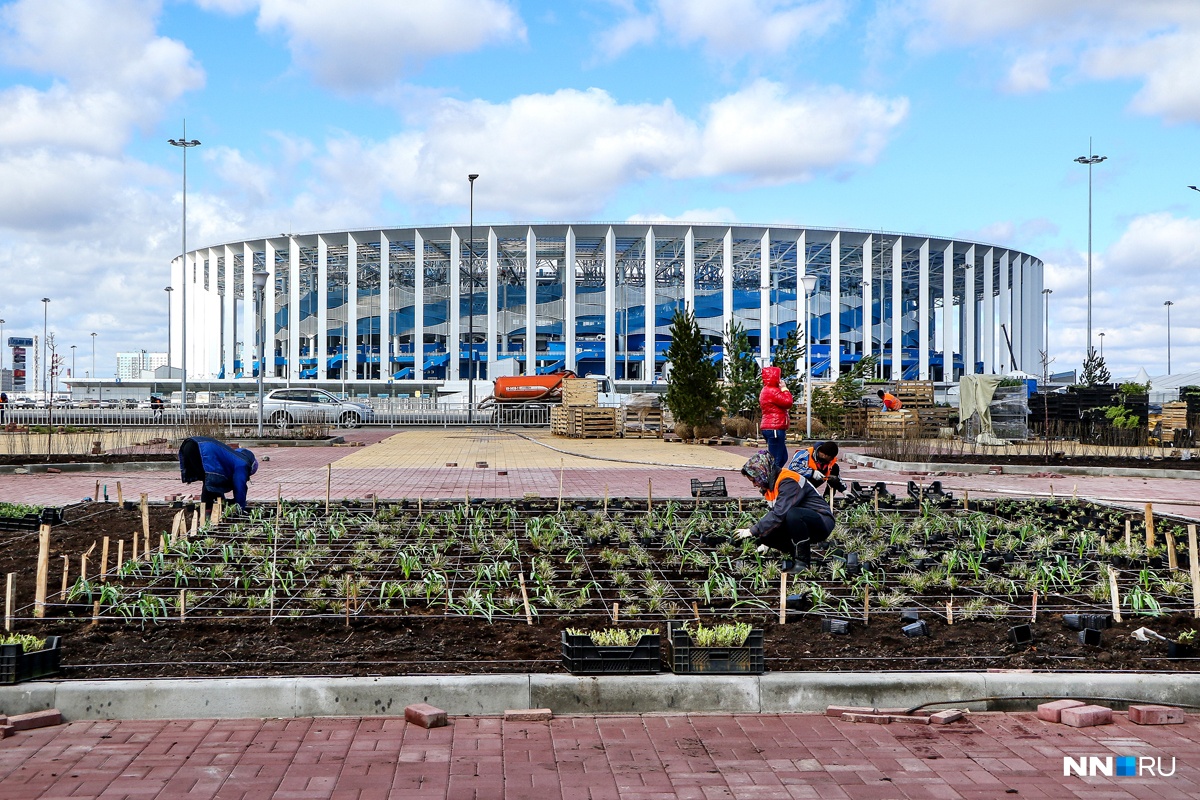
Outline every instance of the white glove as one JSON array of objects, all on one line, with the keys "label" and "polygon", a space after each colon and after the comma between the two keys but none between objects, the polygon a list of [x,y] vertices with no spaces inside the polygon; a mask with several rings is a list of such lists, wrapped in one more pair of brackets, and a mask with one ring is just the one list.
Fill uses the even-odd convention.
[{"label": "white glove", "polygon": [[744,529],[739,529],[734,532],[734,538],[738,540],[743,540],[751,538],[752,536],[750,529],[746,528],[742,528]]},{"label": "white glove", "polygon": [[812,477],[818,482],[824,480],[826,476],[822,472],[818,470],[814,470],[812,473]]},{"label": "white glove", "polygon": [[760,555],[764,555],[771,549],[767,545],[763,544],[757,545],[756,552]]}]

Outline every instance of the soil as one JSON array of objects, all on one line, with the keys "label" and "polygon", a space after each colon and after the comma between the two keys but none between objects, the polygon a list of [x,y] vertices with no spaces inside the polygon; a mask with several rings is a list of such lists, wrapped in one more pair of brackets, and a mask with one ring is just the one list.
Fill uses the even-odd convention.
[{"label": "soil", "polygon": [[72,454],[12,454],[0,455],[0,465],[13,466],[55,464],[95,463],[112,464],[155,462],[170,462],[178,460],[174,453],[109,453],[98,455]]},{"label": "soil", "polygon": [[[120,508],[110,503],[67,508],[67,522],[51,529],[50,603],[45,622],[18,622],[18,631],[62,636],[66,678],[110,678],[275,675],[381,675],[560,672],[560,632],[567,627],[597,629],[611,626],[607,618],[542,616],[533,627],[510,619],[489,623],[481,618],[446,617],[415,613],[374,616],[279,618],[272,624],[260,616],[129,624],[109,621],[92,626],[89,619],[52,618],[69,610],[57,604],[62,568],[61,552],[79,554],[106,535],[126,539],[142,526],[139,507]],[[1033,627],[1033,647],[1009,643],[1010,620],[977,618],[948,625],[941,615],[923,612],[931,635],[917,638],[903,636],[896,613],[873,612],[869,626],[855,620],[848,636],[820,633],[821,616],[791,611],[787,625],[780,625],[773,614],[750,619],[764,630],[767,669],[776,671],[1041,669],[1046,670],[1200,670],[1200,658],[1167,661],[1165,641],[1137,642],[1129,634],[1143,625],[1171,638],[1197,624],[1185,613],[1153,618],[1132,616],[1104,633],[1101,647],[1085,647],[1057,615],[1042,615]],[[0,572],[16,572],[18,607],[27,605],[34,592],[37,532],[0,533]],[[177,508],[150,506],[151,532],[169,529]],[[662,622],[642,619],[631,626],[665,628]],[[72,576],[79,572],[77,554],[71,565]],[[115,538],[109,556],[115,561]],[[100,558],[99,544],[91,558]]]},{"label": "soil", "polygon": [[1043,455],[958,454],[925,454],[913,460],[941,464],[971,464],[1036,466],[1049,468],[1060,467],[1092,467],[1188,470],[1200,470],[1200,457],[1184,460],[1180,458],[1137,458],[1110,456],[1078,456],[1052,455],[1048,458]]}]

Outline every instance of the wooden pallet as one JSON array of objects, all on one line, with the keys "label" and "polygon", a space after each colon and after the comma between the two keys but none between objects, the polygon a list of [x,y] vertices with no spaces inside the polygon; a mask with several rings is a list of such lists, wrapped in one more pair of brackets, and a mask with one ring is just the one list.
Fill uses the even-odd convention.
[{"label": "wooden pallet", "polygon": [[868,437],[872,439],[890,439],[917,438],[920,434],[920,421],[916,411],[912,409],[902,409],[897,412],[883,412],[877,409],[870,409],[868,417],[867,430]]},{"label": "wooden pallet", "polygon": [[562,396],[564,406],[571,407],[595,407],[598,403],[598,381],[594,379],[567,378],[563,382]]},{"label": "wooden pallet", "polygon": [[906,408],[925,408],[934,406],[934,386],[932,381],[907,381],[901,380],[896,383],[894,394]]},{"label": "wooden pallet", "polygon": [[934,407],[930,408],[921,408],[916,410],[919,422],[920,435],[924,438],[935,438],[939,436],[942,428],[950,427],[950,416],[952,409],[948,407]]},{"label": "wooden pallet", "polygon": [[1188,404],[1184,402],[1163,403],[1161,416],[1162,428],[1162,441],[1169,442],[1173,440],[1175,430],[1188,428]]},{"label": "wooden pallet", "polygon": [[552,436],[569,436],[568,410],[566,407],[559,405],[550,406],[550,423]]},{"label": "wooden pallet", "polygon": [[616,438],[618,433],[618,422],[617,409],[611,408],[572,407],[567,409],[568,413],[568,435],[572,438]]},{"label": "wooden pallet", "polygon": [[661,408],[645,407],[647,408],[624,408],[623,413],[622,435],[626,438],[663,438],[663,416]]}]

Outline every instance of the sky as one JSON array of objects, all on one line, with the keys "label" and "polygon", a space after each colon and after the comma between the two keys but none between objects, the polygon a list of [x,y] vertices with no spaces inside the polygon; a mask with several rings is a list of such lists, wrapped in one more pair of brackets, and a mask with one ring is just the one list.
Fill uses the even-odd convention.
[{"label": "sky", "polygon": [[1173,373],[1200,369],[1200,193],[1187,188],[1200,182],[1200,1],[1176,0],[550,0],[18,0],[0,3],[0,310],[4,337],[41,334],[44,317],[63,355],[76,345],[76,374],[90,372],[93,340],[98,376],[113,375],[116,351],[166,350],[168,264],[181,248],[182,152],[169,138],[199,139],[187,158],[188,247],[287,232],[466,223],[469,173],[476,172],[475,223],[649,219],[842,227],[980,239],[1034,254],[1046,263],[1052,371],[1079,369],[1087,349],[1088,169],[1073,160],[1090,152],[1108,157],[1093,168],[1093,332],[1115,377],[1165,374],[1168,310]]}]

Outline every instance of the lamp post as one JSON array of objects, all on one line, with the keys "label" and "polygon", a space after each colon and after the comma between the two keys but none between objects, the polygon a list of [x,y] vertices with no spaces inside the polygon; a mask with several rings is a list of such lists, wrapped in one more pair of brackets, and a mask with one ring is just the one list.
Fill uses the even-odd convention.
[{"label": "lamp post", "polygon": [[186,419],[187,403],[187,351],[186,328],[187,311],[186,238],[186,199],[187,187],[186,156],[188,148],[200,146],[201,142],[197,140],[186,140],[186,119],[183,123],[183,137],[179,139],[169,139],[169,144],[183,149],[182,196],[182,239],[181,262],[182,291],[181,298],[182,311],[181,328],[181,409]]},{"label": "lamp post", "polygon": [[468,391],[469,404],[468,409],[468,423],[473,423],[474,393],[474,383],[476,367],[476,361],[474,349],[474,317],[475,295],[475,267],[473,217],[473,189],[475,180],[480,176],[476,174],[469,174],[468,178],[470,186],[469,217],[469,254],[468,258],[470,281],[469,335],[468,352],[469,356]]},{"label": "lamp post", "polygon": [[1105,332],[1100,332],[1098,335],[1100,339],[1100,355],[1102,361],[1104,357],[1103,351]]},{"label": "lamp post", "polygon": [[[257,379],[257,434],[260,438],[264,435],[263,424],[263,399],[264,349],[265,334],[263,330],[263,294],[269,278],[269,273],[265,270],[255,270],[252,274],[255,295],[256,333],[258,362]],[[343,375],[345,367],[345,362],[343,358]]]},{"label": "lamp post", "polygon": [[75,377],[76,361],[75,363],[76,345],[74,344],[71,345],[72,365],[71,375],[73,379]]},{"label": "lamp post", "polygon": [[1168,300],[1163,303],[1167,310],[1167,373],[1169,377],[1171,373],[1171,353],[1170,322],[1170,307],[1174,304],[1173,301]]},{"label": "lamp post", "polygon": [[817,279],[815,275],[803,275],[801,280],[805,296],[805,392],[806,418],[806,438],[811,439],[812,433],[811,396],[811,347],[810,324],[810,299],[817,286]]},{"label": "lamp post", "polygon": [[5,323],[5,319],[0,319],[0,375],[2,375],[4,367],[4,349],[6,345],[4,341],[3,332],[3,327]]},{"label": "lamp post", "polygon": [[1107,157],[1092,154],[1092,146],[1091,141],[1089,137],[1089,155],[1077,157],[1074,161],[1088,166],[1088,272],[1087,295],[1087,348],[1089,356],[1093,348],[1092,341],[1092,167],[1096,164],[1103,162]]},{"label": "lamp post", "polygon": [[171,329],[171,300],[173,287],[167,286],[164,291],[167,293],[168,301],[168,357],[167,364],[169,368],[172,363],[172,352]]},{"label": "lamp post", "polygon": [[44,305],[44,323],[42,347],[43,352],[42,367],[41,372],[43,395],[49,404],[49,390],[47,356],[48,352],[47,332],[48,330],[48,304],[51,298],[45,297],[41,299]]},{"label": "lamp post", "polygon": [[1045,336],[1044,345],[1045,354],[1044,358],[1043,381],[1048,384],[1049,350],[1049,297],[1053,292],[1053,290],[1046,288],[1041,291],[1044,296],[1045,326]]},{"label": "lamp post", "polygon": [[[90,333],[92,343],[92,358],[91,379],[97,379],[96,365],[95,360],[95,344],[97,333],[94,332]],[[99,391],[101,392],[100,399],[102,399],[102,389]]]}]

